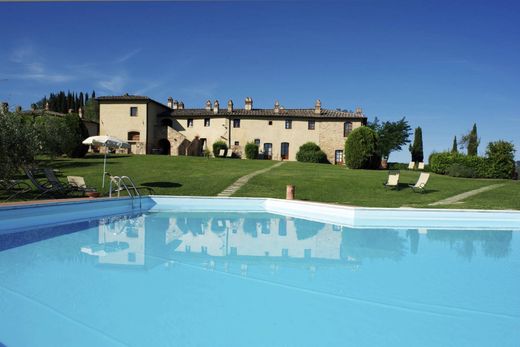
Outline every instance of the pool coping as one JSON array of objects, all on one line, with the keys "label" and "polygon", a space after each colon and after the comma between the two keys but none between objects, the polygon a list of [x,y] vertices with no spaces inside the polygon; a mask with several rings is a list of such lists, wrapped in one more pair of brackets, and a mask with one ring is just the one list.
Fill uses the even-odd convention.
[{"label": "pool coping", "polygon": [[114,215],[144,211],[155,212],[171,211],[180,212],[264,212],[357,228],[405,228],[487,230],[520,230],[520,211],[510,210],[480,210],[398,207],[400,208],[362,207],[297,200],[253,197],[237,197],[146,195],[139,200],[130,197],[85,199],[75,199],[44,201],[32,204],[14,204],[0,206],[0,233],[23,229],[87,219],[102,218]]}]

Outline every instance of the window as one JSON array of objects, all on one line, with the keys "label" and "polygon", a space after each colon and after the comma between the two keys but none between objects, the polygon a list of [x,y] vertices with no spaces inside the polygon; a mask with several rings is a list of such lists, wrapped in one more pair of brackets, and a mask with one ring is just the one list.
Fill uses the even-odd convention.
[{"label": "window", "polygon": [[193,127],[193,119],[187,119],[187,127]]},{"label": "window", "polygon": [[292,129],[292,120],[286,120],[285,123],[285,129]]},{"label": "window", "polygon": [[239,141],[235,141],[234,144],[235,146],[239,146]]},{"label": "window", "polygon": [[344,137],[346,137],[351,133],[352,129],[352,123],[348,121],[344,123]]},{"label": "window", "polygon": [[282,142],[281,145],[281,159],[284,160],[288,160],[289,158],[289,143],[286,142]]},{"label": "window", "polygon": [[204,121],[204,125],[205,127],[209,127],[210,125],[210,118],[205,118]]},{"label": "window", "polygon": [[264,143],[264,159],[271,160],[272,158],[272,143]]},{"label": "window", "polygon": [[130,107],[130,116],[133,117],[137,117],[138,115],[138,108],[136,107]]},{"label": "window", "polygon": [[240,119],[233,119],[233,128],[240,128]]},{"label": "window", "polygon": [[336,150],[335,153],[335,164],[343,164],[344,159],[343,158],[343,150]]},{"label": "window", "polygon": [[132,132],[128,132],[128,141],[139,141],[140,139],[140,132],[134,131],[130,131]]},{"label": "window", "polygon": [[271,119],[269,122],[268,120],[268,125],[272,125],[271,126],[273,125],[273,121]]},{"label": "window", "polygon": [[315,121],[313,120],[309,120],[308,123],[308,130],[315,130]]},{"label": "window", "polygon": [[254,139],[254,144],[258,146],[260,146],[260,139]]}]

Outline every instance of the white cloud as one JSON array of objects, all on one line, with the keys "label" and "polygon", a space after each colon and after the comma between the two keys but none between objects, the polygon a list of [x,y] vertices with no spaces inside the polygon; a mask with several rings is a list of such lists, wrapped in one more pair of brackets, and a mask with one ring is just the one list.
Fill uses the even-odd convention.
[{"label": "white cloud", "polygon": [[34,49],[32,45],[26,43],[26,44],[19,46],[15,48],[10,52],[9,59],[11,62],[18,63],[23,63],[30,59],[34,56]]},{"label": "white cloud", "polygon": [[106,80],[102,80],[97,83],[100,87],[113,93],[121,93],[123,89],[127,82],[127,80],[126,76],[122,75],[116,75],[109,78],[111,79]]},{"label": "white cloud", "polygon": [[121,63],[125,62],[130,59],[137,54],[143,49],[139,48],[131,51],[123,55],[115,60],[115,63]]}]

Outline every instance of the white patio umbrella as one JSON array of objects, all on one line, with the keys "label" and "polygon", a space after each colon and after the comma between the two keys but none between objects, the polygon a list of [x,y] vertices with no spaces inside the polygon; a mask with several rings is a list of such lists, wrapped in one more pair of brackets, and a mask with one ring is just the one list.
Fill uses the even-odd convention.
[{"label": "white patio umbrella", "polygon": [[103,175],[102,188],[104,188],[105,179],[106,171],[106,165],[107,155],[108,149],[130,148],[130,144],[127,142],[118,138],[110,136],[91,136],[84,140],[82,143],[86,145],[97,146],[105,147],[104,163],[103,170]]}]

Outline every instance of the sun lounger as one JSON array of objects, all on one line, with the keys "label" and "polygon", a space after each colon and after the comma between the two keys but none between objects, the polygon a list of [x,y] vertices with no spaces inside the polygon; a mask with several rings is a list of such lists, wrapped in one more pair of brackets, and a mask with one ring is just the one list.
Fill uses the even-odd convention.
[{"label": "sun lounger", "polygon": [[398,171],[389,171],[388,178],[386,183],[384,183],[385,188],[395,188],[399,189],[399,180],[400,172]]},{"label": "sun lounger", "polygon": [[224,149],[220,149],[219,152],[219,157],[224,157],[226,152],[226,150]]},{"label": "sun lounger", "polygon": [[230,149],[228,149],[226,156],[228,158],[232,158],[233,154],[232,150]]},{"label": "sun lounger", "polygon": [[0,180],[0,191],[4,191],[7,196],[8,197],[4,200],[7,201],[13,198],[21,196],[26,193],[30,192],[32,189],[28,183],[18,180]]},{"label": "sun lounger", "polygon": [[419,162],[418,165],[417,169],[420,170],[424,170],[425,165],[424,162]]},{"label": "sun lounger", "polygon": [[415,162],[410,162],[408,166],[408,170],[414,170],[415,168]]},{"label": "sun lounger", "polygon": [[70,186],[74,188],[79,191],[85,192],[94,192],[98,191],[95,188],[87,187],[84,178],[80,176],[67,176],[67,180]]},{"label": "sun lounger", "polygon": [[45,196],[55,197],[64,197],[68,195],[72,190],[59,184],[52,184],[47,177],[44,179],[37,177],[42,174],[42,170],[40,169],[24,167],[24,171],[26,175],[37,190],[40,194],[35,197],[38,198]]},{"label": "sun lounger", "polygon": [[[63,183],[56,177],[55,172],[53,169],[49,168],[44,168],[43,170],[46,177],[48,181],[52,188],[56,191],[58,191],[65,195],[73,194],[74,192],[78,192],[78,190],[74,187],[68,184]],[[83,196],[84,192],[85,191],[79,191]]]},{"label": "sun lounger", "polygon": [[420,175],[418,180],[415,185],[409,185],[410,189],[411,187],[414,192],[419,192],[423,193],[425,189],[424,188],[428,181],[430,174],[431,173],[428,173],[422,172]]}]

